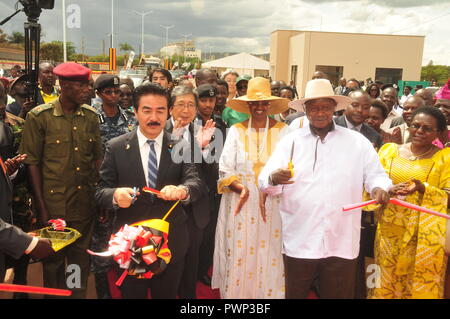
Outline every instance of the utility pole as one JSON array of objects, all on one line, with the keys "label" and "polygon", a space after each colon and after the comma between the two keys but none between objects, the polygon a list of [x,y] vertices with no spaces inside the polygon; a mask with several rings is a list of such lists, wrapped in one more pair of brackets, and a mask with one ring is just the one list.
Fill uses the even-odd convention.
[{"label": "utility pole", "polygon": [[85,53],[84,48],[85,50],[84,43],[84,37],[82,37],[81,47],[82,53],[82,59],[83,63],[85,60],[84,55],[85,57],[84,51]]},{"label": "utility pole", "polygon": [[111,0],[111,48],[114,48],[114,0]]},{"label": "utility pole", "polygon": [[185,56],[186,46],[187,38],[191,36],[192,36],[192,34],[188,34],[184,35],[185,34],[180,34],[183,38],[184,36],[184,44],[183,53]]},{"label": "utility pole", "polygon": [[168,46],[168,30],[174,27],[174,25],[169,26],[165,26],[161,25],[159,26],[165,29],[166,29],[166,46]]},{"label": "utility pole", "polygon": [[66,11],[65,0],[62,0],[62,5],[63,23],[63,54],[64,62],[67,62],[67,44],[66,46],[67,41],[66,36]]},{"label": "utility pole", "polygon": [[133,10],[136,14],[141,15],[141,56],[145,53],[144,50],[144,17],[148,14],[152,13],[153,11],[142,12],[138,12]]}]

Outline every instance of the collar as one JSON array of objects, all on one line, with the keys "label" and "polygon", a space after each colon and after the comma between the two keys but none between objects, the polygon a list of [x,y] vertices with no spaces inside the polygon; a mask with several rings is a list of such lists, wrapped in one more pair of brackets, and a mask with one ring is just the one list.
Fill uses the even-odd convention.
[{"label": "collar", "polygon": [[359,124],[361,125],[355,126],[349,121],[348,120],[346,116],[344,114],[344,120],[345,118],[347,128],[351,129],[356,128],[356,131],[357,129],[360,133],[361,132],[362,124],[363,123]]},{"label": "collar", "polygon": [[[140,127],[139,126],[137,130],[137,135],[139,147],[140,149],[146,144],[149,139],[145,136],[143,134],[141,131]],[[158,136],[154,139],[157,145],[161,148],[162,148],[164,132],[164,130],[163,128]]]},{"label": "collar", "polygon": [[[64,112],[63,112],[60,100],[60,98],[58,98],[53,101],[48,104],[50,104],[54,106],[53,113],[54,116],[64,116]],[[79,105],[74,113],[74,114],[78,115],[85,116],[85,114],[81,106],[82,105]]]},{"label": "collar", "polygon": [[[317,135],[312,131],[310,122],[308,125],[304,126],[304,127],[297,130],[295,130],[299,132],[300,136],[305,136],[310,135],[314,137],[318,137],[318,135]],[[331,126],[328,132],[329,134],[338,130],[338,128],[335,124],[333,119]],[[328,134],[327,135],[328,137]]]},{"label": "collar", "polygon": [[[97,112],[105,118],[109,118],[106,114],[103,109],[103,104],[101,103],[95,103],[93,107],[97,110]],[[128,118],[125,113],[125,109],[124,111],[118,104],[117,107],[119,116],[119,120],[118,124],[120,124],[122,123],[122,119],[124,120]]]},{"label": "collar", "polygon": [[55,87],[53,87],[53,91],[49,94],[45,93],[42,88],[43,87],[39,86],[40,91],[42,95],[49,96],[57,96],[58,94]]}]

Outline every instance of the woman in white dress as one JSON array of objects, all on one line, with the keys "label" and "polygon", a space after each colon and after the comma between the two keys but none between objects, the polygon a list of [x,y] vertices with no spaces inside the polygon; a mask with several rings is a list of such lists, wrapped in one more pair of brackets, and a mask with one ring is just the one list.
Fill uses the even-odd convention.
[{"label": "woman in white dress", "polygon": [[289,129],[284,123],[278,122],[267,116],[284,112],[288,107],[289,100],[271,96],[270,84],[267,79],[257,77],[249,81],[247,95],[230,101],[227,105],[237,111],[249,114],[251,119],[232,126],[229,131],[220,160],[218,190],[222,195],[216,232],[212,284],[212,288],[220,288],[221,298],[243,298],[247,299],[284,298],[284,274],[282,254],[281,221],[279,214],[280,197],[265,197],[258,189],[258,176],[280,139],[287,134]]}]

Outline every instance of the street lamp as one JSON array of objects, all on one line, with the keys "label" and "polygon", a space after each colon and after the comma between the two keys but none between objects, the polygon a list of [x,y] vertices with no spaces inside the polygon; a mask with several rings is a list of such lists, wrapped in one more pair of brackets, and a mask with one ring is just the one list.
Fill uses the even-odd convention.
[{"label": "street lamp", "polygon": [[168,30],[174,27],[174,25],[168,26],[159,25],[161,26],[159,27],[166,29],[166,46],[168,46]]},{"label": "street lamp", "polygon": [[152,10],[147,12],[138,12],[134,10],[133,10],[136,14],[141,15],[142,21],[141,20],[142,25],[141,36],[141,56],[144,55],[145,51],[144,50],[144,17],[148,14],[152,13],[153,12]]}]

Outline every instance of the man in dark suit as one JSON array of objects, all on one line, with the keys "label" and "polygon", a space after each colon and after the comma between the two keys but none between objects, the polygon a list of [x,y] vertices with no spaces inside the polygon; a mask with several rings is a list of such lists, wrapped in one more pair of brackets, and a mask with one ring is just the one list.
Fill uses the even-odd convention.
[{"label": "man in dark suit", "polygon": [[[170,135],[163,131],[167,119],[169,100],[167,91],[158,84],[146,83],[136,88],[134,95],[134,102],[136,117],[139,123],[138,129],[113,139],[107,143],[106,153],[100,172],[100,181],[95,195],[97,203],[105,208],[117,208],[116,219],[113,227],[115,232],[125,224],[129,224],[148,219],[161,219],[172,206],[176,200],[181,200],[184,205],[194,202],[200,197],[202,184],[194,164],[186,162],[183,157],[187,152],[189,156],[189,147],[184,147],[182,141],[175,145],[170,142]],[[185,257],[189,246],[188,219],[182,205],[178,205],[167,220],[170,224],[169,240],[168,244],[173,256],[164,272],[149,279],[137,279],[127,275],[120,288],[124,298],[146,298],[150,288],[152,298],[176,298],[179,285],[185,264]],[[160,190],[161,194],[156,197],[147,193],[141,193],[136,202],[132,204],[133,187],[142,187],[147,186]]]},{"label": "man in dark suit", "polygon": [[20,164],[27,157],[24,155],[19,155],[12,159],[8,159],[5,163],[0,156],[0,282],[3,282],[5,273],[5,254],[18,260],[24,253],[30,255],[37,259],[45,258],[54,252],[48,239],[40,239],[31,236],[22,231],[18,228],[7,223],[3,220],[10,220],[12,213],[12,184],[10,180],[10,176],[15,174]]},{"label": "man in dark suit", "polygon": [[190,236],[188,252],[186,258],[186,265],[182,278],[179,291],[179,298],[196,299],[196,284],[198,276],[199,259],[201,243],[203,239],[204,231],[210,220],[211,210],[211,203],[209,197],[209,177],[214,169],[215,163],[207,163],[204,157],[208,158],[209,154],[208,146],[212,136],[209,132],[213,129],[215,124],[212,120],[207,121],[203,127],[200,123],[193,122],[197,115],[198,105],[198,95],[189,86],[179,86],[174,88],[171,94],[171,106],[170,110],[171,118],[167,120],[165,130],[170,133],[174,142],[178,140],[183,140],[188,143],[190,148],[192,157],[191,159],[195,164],[203,183],[202,196],[186,208],[187,215],[192,217],[188,219],[189,236]]},{"label": "man in dark suit", "polygon": [[355,130],[362,134],[373,144],[376,149],[380,148],[382,144],[382,138],[376,131],[363,122],[368,118],[371,105],[369,96],[366,92],[362,91],[353,91],[348,96],[352,99],[352,103],[348,105],[345,110],[343,115],[335,119],[335,123],[340,126]]},{"label": "man in dark suit", "polygon": [[215,233],[217,222],[221,196],[217,191],[217,186],[219,167],[219,162],[226,136],[228,127],[220,116],[213,114],[215,104],[216,105],[217,90],[213,85],[205,84],[197,87],[196,91],[199,99],[198,104],[198,109],[196,122],[203,127],[207,127],[213,122],[215,127],[212,129],[214,134],[211,138],[211,143],[206,146],[203,151],[205,157],[209,165],[205,165],[206,172],[205,177],[205,182],[208,188],[208,192],[210,205],[210,217],[209,222],[204,230],[203,238],[200,250],[199,256],[198,279],[208,286],[212,285],[208,271],[213,261],[214,245]]}]

